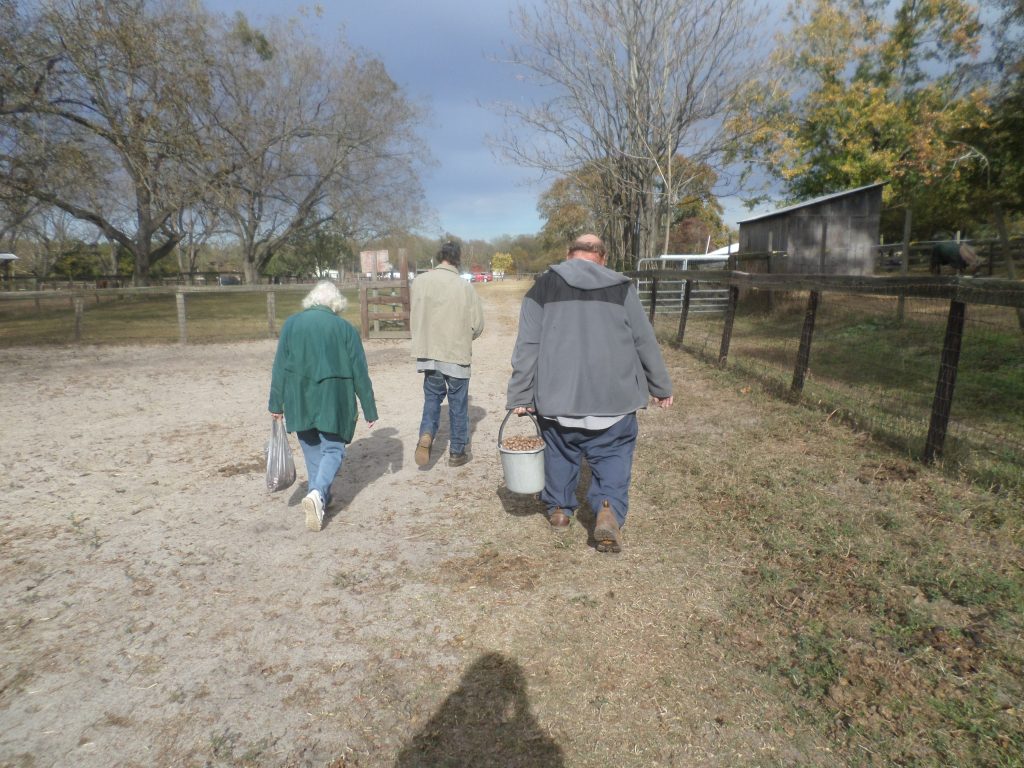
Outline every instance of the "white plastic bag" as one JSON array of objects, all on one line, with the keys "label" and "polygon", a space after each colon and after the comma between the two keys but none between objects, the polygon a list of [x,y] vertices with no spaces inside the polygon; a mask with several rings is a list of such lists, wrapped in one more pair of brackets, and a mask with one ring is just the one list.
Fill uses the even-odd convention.
[{"label": "white plastic bag", "polygon": [[287,488],[295,482],[296,472],[293,458],[288,439],[286,428],[283,420],[272,419],[272,433],[268,444],[267,457],[266,478],[267,486],[270,491],[279,491]]}]

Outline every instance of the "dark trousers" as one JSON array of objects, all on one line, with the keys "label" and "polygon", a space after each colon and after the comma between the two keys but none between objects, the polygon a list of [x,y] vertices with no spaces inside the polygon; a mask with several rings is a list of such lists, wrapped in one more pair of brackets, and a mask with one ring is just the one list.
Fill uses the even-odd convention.
[{"label": "dark trousers", "polygon": [[632,464],[638,429],[635,414],[629,414],[610,428],[603,430],[588,430],[563,427],[555,421],[543,418],[538,419],[544,441],[545,485],[540,497],[550,511],[559,507],[571,515],[577,507],[576,495],[582,459],[586,458],[592,477],[586,499],[596,514],[606,498],[614,511],[620,526],[624,524],[628,511],[628,498]]}]

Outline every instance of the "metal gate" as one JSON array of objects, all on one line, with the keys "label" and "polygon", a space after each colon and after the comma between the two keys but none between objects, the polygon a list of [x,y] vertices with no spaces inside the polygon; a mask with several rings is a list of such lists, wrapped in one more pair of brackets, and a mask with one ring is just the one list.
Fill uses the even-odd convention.
[{"label": "metal gate", "polygon": [[[728,256],[720,253],[695,255],[668,255],[640,259],[637,266],[638,273],[650,270],[668,270],[705,269],[724,270],[728,268]],[[694,280],[691,288],[689,312],[698,314],[721,313],[725,311],[728,304],[729,292],[726,286],[715,282]],[[661,278],[658,282],[656,315],[677,315],[681,312],[686,281]],[[642,305],[649,312],[651,299],[652,279],[641,276],[636,277],[636,285]]]}]

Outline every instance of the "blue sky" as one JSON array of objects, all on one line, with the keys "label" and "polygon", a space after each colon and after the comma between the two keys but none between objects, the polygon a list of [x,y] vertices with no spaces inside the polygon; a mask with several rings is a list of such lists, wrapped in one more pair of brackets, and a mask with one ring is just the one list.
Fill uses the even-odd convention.
[{"label": "blue sky", "polygon": [[[543,226],[536,209],[537,196],[552,180],[539,178],[537,172],[512,165],[489,148],[486,137],[501,134],[503,119],[486,106],[495,102],[528,99],[531,93],[511,68],[494,60],[501,57],[505,44],[515,40],[509,17],[519,0],[327,0],[320,5],[321,13],[312,28],[319,30],[326,51],[342,30],[350,43],[379,57],[410,99],[429,108],[430,120],[420,132],[438,164],[423,177],[427,199],[437,218],[431,234],[447,231],[463,239],[492,239],[503,234],[533,234]],[[229,15],[240,9],[257,25],[272,19],[297,17],[311,5],[293,0],[205,0],[207,9]],[[723,200],[728,224],[749,215],[736,200]]]}]

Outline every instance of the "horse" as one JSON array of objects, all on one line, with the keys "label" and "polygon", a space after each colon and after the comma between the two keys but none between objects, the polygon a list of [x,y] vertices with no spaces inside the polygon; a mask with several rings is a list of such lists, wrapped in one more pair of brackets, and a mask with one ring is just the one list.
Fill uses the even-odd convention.
[{"label": "horse", "polygon": [[941,241],[934,244],[931,251],[930,268],[931,273],[936,275],[940,274],[943,265],[949,265],[956,273],[961,275],[966,274],[975,275],[982,265],[981,260],[973,248],[965,242],[949,241]]}]

